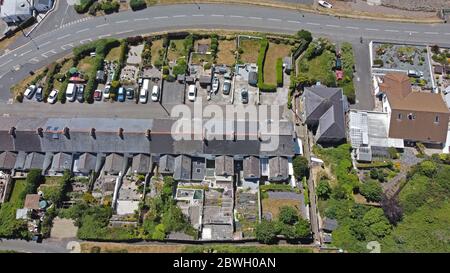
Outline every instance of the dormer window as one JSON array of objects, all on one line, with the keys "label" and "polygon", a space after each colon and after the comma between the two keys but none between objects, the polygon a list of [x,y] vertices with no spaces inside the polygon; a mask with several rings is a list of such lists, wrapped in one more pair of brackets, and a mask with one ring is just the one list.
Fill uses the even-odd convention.
[{"label": "dormer window", "polygon": [[408,115],[408,119],[411,120],[415,120],[416,117],[414,113],[409,113]]}]

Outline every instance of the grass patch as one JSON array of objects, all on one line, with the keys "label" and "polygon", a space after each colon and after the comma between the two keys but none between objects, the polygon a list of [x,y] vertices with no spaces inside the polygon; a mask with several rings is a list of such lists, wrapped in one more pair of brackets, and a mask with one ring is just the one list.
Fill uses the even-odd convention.
[{"label": "grass patch", "polygon": [[153,41],[152,40],[151,53],[152,59],[151,61],[152,65],[155,65],[155,61],[161,58],[161,54],[162,56],[164,53],[163,43],[162,39],[157,40]]},{"label": "grass patch", "polygon": [[278,199],[264,198],[266,199],[262,199],[262,206],[263,216],[264,214],[265,213],[270,212],[272,216],[272,219],[278,219],[278,216],[280,208],[284,206],[287,206],[295,208],[298,212],[300,212],[299,205],[300,205],[300,201],[299,200],[287,199]]},{"label": "grass patch", "polygon": [[203,64],[205,62],[212,63],[213,59],[211,54],[210,54],[192,53],[192,57],[191,62],[193,64]]},{"label": "grass patch", "polygon": [[230,66],[234,65],[235,61],[235,56],[236,44],[235,40],[221,40],[219,42],[217,58],[217,63],[220,64],[224,64]]},{"label": "grass patch", "polygon": [[283,58],[290,55],[291,51],[291,46],[283,44],[269,43],[269,46],[267,51],[266,54],[264,66],[264,82],[268,84],[277,84],[276,73],[276,67],[277,59],[280,58],[284,59]]},{"label": "grass patch", "polygon": [[217,253],[311,253],[314,251],[310,248],[303,248],[296,246],[274,246],[258,245],[258,247],[252,246],[246,246],[224,245],[212,245],[208,246],[186,246],[183,250],[184,253],[203,253],[213,250]]},{"label": "grass patch", "polygon": [[260,48],[260,40],[254,39],[241,39],[240,42],[239,46],[240,50],[240,61],[244,63],[256,63],[258,59],[258,55]]},{"label": "grass patch", "polygon": [[121,52],[121,46],[119,46],[111,49],[108,53],[105,58],[106,61],[119,61],[120,56]]},{"label": "grass patch", "polygon": [[12,191],[9,202],[10,203],[14,204],[15,207],[20,207],[22,203],[21,197],[20,196],[21,194],[24,190],[26,186],[26,179],[15,179],[13,191]]},{"label": "grass patch", "polygon": [[95,69],[94,62],[95,59],[92,57],[88,56],[80,60],[77,66],[78,70],[82,72],[84,72],[82,73],[88,75],[92,74],[94,69]]},{"label": "grass patch", "polygon": [[171,40],[169,46],[167,57],[167,58],[169,62],[173,62],[184,56],[184,39],[179,39],[181,40]]}]

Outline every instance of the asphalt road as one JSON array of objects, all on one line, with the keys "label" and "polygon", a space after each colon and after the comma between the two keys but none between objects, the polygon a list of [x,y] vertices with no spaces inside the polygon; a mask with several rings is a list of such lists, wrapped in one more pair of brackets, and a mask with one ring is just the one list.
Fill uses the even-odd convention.
[{"label": "asphalt road", "polygon": [[123,37],[160,31],[168,31],[182,28],[187,29],[217,29],[250,30],[283,33],[293,33],[302,28],[310,30],[316,35],[328,36],[336,40],[353,40],[363,36],[365,41],[369,39],[377,39],[397,41],[425,43],[448,43],[450,36],[450,29],[448,25],[442,24],[428,25],[373,21],[367,20],[343,19],[322,15],[302,13],[296,11],[271,8],[240,5],[202,4],[199,9],[196,4],[182,5],[156,6],[138,12],[128,11],[100,17],[87,17],[83,19],[65,23],[61,27],[34,37],[33,40],[5,54],[0,57],[0,100],[6,101],[10,96],[9,90],[10,86],[27,76],[30,70],[34,70],[45,65],[66,54],[74,47],[99,38],[110,37]]}]

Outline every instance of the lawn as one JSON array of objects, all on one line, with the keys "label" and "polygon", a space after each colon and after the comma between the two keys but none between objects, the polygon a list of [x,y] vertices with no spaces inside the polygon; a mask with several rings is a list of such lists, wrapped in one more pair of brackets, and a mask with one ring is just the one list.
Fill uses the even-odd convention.
[{"label": "lawn", "polygon": [[[160,57],[160,55],[164,54],[163,47],[163,43],[162,39],[160,39],[158,40],[152,41],[151,52],[152,59],[151,60],[152,65],[154,65],[156,60],[158,60]],[[161,53],[163,54],[160,54]]]},{"label": "lawn", "polygon": [[211,40],[212,39],[206,38],[204,39],[196,40],[194,43],[194,50],[197,51],[198,47],[199,44],[205,45],[204,44],[208,45],[209,48],[208,51],[210,50]]},{"label": "lawn", "polygon": [[184,40],[182,39],[180,40],[172,40],[170,41],[170,45],[168,51],[167,58],[169,62],[172,61],[172,62],[184,56]]},{"label": "lawn", "polygon": [[280,207],[287,206],[296,208],[299,213],[300,213],[299,207],[300,203],[299,200],[287,199],[277,199],[266,198],[262,199],[262,205],[263,217],[265,213],[270,212],[272,216],[272,219],[277,219],[278,217]]},{"label": "lawn", "polygon": [[332,70],[334,65],[335,55],[331,52],[325,49],[322,54],[311,59],[310,61],[305,58],[301,59],[299,65],[299,71],[306,74],[308,78],[313,79],[322,83],[328,86],[336,86],[336,79],[334,71]]},{"label": "lawn", "polygon": [[21,205],[20,194],[24,191],[26,184],[26,179],[15,179],[14,187],[10,197],[9,203],[14,204],[15,207],[20,207]]},{"label": "lawn", "polygon": [[192,56],[191,63],[194,64],[203,64],[203,62],[213,63],[212,62],[212,56],[211,54],[207,54],[193,53]]},{"label": "lawn", "polygon": [[278,58],[283,58],[290,55],[291,51],[291,47],[289,45],[281,44],[269,43],[269,46],[267,51],[266,54],[264,66],[264,82],[268,84],[276,84],[276,63]]},{"label": "lawn", "polygon": [[119,44],[119,46],[112,48],[106,56],[105,59],[107,61],[119,61],[121,51],[121,47]]},{"label": "lawn", "polygon": [[93,248],[100,248],[100,252],[116,252],[143,253],[180,253],[184,250],[184,245],[180,244],[176,245],[132,245],[124,243],[112,243],[90,242],[82,242],[81,245],[81,253],[89,253],[93,251]]},{"label": "lawn", "polygon": [[241,39],[240,42],[239,46],[242,51],[240,55],[240,60],[244,63],[256,63],[258,58],[258,54],[260,47],[260,40],[254,39]]},{"label": "lawn", "polygon": [[77,66],[78,70],[82,72],[82,73],[86,75],[90,75],[92,74],[94,69],[95,69],[94,64],[93,64],[95,59],[92,57],[88,56],[80,60]]},{"label": "lawn", "polygon": [[220,40],[219,42],[217,58],[217,63],[220,64],[224,64],[230,66],[234,65],[235,61],[236,40]]}]

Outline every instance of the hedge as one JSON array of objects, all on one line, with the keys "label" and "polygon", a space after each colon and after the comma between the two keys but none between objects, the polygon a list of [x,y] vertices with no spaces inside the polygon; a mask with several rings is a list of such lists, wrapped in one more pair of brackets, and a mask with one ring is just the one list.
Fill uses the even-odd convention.
[{"label": "hedge", "polygon": [[103,1],[99,6],[101,10],[103,10],[106,14],[110,14],[114,12],[118,12],[120,7],[120,4],[116,1]]},{"label": "hedge", "polygon": [[276,91],[276,86],[271,84],[268,84],[264,83],[264,79],[263,75],[264,73],[263,68],[264,66],[266,53],[268,49],[269,44],[267,39],[265,38],[261,40],[260,45],[260,50],[259,50],[257,63],[258,67],[258,88],[263,92],[272,92]]},{"label": "hedge", "polygon": [[85,13],[89,10],[90,6],[95,2],[97,1],[95,0],[80,0],[80,4],[74,6],[75,11],[80,14]]},{"label": "hedge", "polygon": [[129,4],[131,9],[134,11],[144,9],[147,7],[145,0],[131,0]]},{"label": "hedge", "polygon": [[61,67],[61,64],[55,62],[51,64],[50,64],[48,68],[47,76],[47,83],[44,88],[43,92],[43,96],[44,100],[46,100],[53,87],[53,85],[55,78],[54,79],[55,76],[59,71]]},{"label": "hedge", "polygon": [[303,177],[302,179],[302,183],[304,190],[304,202],[305,204],[309,204],[310,203],[309,196],[309,190],[308,185],[306,179],[306,177]]},{"label": "hedge", "polygon": [[385,162],[381,162],[363,163],[357,163],[356,166],[359,169],[364,169],[381,168],[390,168],[394,165],[393,164],[391,161],[387,161]]},{"label": "hedge", "polygon": [[276,78],[277,84],[280,88],[283,84],[283,63],[282,58],[278,58],[277,60],[276,67]]}]

